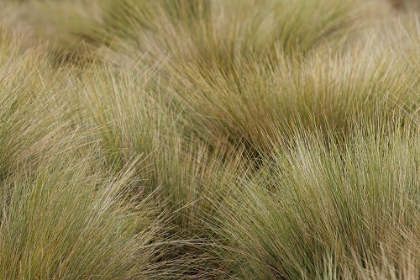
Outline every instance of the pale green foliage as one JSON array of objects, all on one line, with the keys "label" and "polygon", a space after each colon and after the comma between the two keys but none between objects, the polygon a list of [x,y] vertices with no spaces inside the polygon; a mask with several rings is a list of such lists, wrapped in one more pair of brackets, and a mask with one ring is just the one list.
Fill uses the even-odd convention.
[{"label": "pale green foliage", "polygon": [[415,257],[420,254],[418,242],[420,226],[419,199],[419,151],[418,134],[411,135],[403,131],[380,131],[376,133],[371,130],[368,137],[360,130],[344,149],[332,143],[327,145],[317,136],[297,137],[291,150],[287,151],[280,149],[273,154],[274,161],[268,161],[256,176],[242,180],[230,191],[221,204],[217,221],[220,228],[216,231],[228,240],[224,249],[232,259],[226,259],[242,279],[275,279],[279,277],[312,279],[323,276],[328,270],[320,270],[329,266],[334,268],[328,279],[391,279],[411,279],[418,274],[419,260]]},{"label": "pale green foliage", "polygon": [[150,203],[128,203],[123,200],[124,191],[130,184],[130,174],[124,174],[109,181],[111,177],[105,178],[90,166],[91,158],[67,158],[61,154],[56,155],[60,158],[51,162],[43,162],[44,170],[36,174],[19,174],[11,177],[3,184],[1,193],[2,219],[0,230],[0,244],[1,256],[0,275],[5,279],[89,279],[93,277],[108,279],[147,278],[152,272],[157,246],[153,244],[161,241],[162,225],[159,221],[158,216]]},{"label": "pale green foliage", "polygon": [[54,96],[54,92],[63,86],[65,75],[59,71],[55,71],[46,67],[47,61],[42,55],[34,54],[16,55],[19,46],[15,44],[9,44],[4,40],[0,50],[0,132],[1,136],[0,143],[0,171],[1,177],[14,172],[23,166],[27,168],[32,168],[37,165],[37,161],[49,152],[53,153],[60,149],[61,139],[70,137],[69,117],[66,111],[61,110],[58,96]]},{"label": "pale green foliage", "polygon": [[[176,69],[171,85],[171,93],[184,109],[188,124],[197,135],[218,139],[222,138],[232,142],[245,145],[252,155],[268,152],[279,141],[288,141],[295,131],[308,131],[333,129],[335,134],[340,134],[344,137],[350,133],[355,123],[376,121],[380,127],[408,108],[416,106],[418,98],[412,91],[415,81],[415,74],[403,57],[387,56],[374,52],[368,57],[358,57],[359,48],[343,55],[315,54],[302,61],[295,58],[288,58],[282,53],[270,59],[248,62],[240,59],[229,75],[218,69],[202,70],[195,66],[184,66]],[[279,132],[283,133],[282,138],[275,136]]]},{"label": "pale green foliage", "polygon": [[[0,228],[0,278],[11,279],[414,279],[420,277],[420,252],[419,131],[420,21],[417,15],[378,0],[157,0],[27,0],[0,3]],[[409,0],[400,2],[401,7],[413,7]]]}]

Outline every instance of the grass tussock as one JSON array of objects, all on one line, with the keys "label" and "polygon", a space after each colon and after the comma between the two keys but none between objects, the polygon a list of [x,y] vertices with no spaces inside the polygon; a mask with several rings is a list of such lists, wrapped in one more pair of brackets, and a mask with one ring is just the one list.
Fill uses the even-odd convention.
[{"label": "grass tussock", "polygon": [[47,154],[52,155],[60,149],[61,144],[64,140],[73,137],[70,128],[71,116],[66,110],[62,110],[59,99],[62,97],[54,95],[55,90],[62,88],[65,77],[64,71],[55,71],[46,67],[48,63],[44,55],[30,54],[17,55],[15,49],[20,45],[10,45],[6,43],[1,48],[1,56],[0,77],[1,89],[0,106],[1,110],[0,117],[0,131],[1,135],[0,148],[1,154],[0,173],[2,177],[12,174],[22,168],[31,169],[39,165],[38,161]]},{"label": "grass tussock", "polygon": [[111,279],[148,278],[159,273],[152,273],[156,267],[157,248],[162,246],[162,224],[159,219],[159,215],[150,202],[134,203],[124,199],[125,188],[129,188],[131,184],[130,174],[122,174],[118,177],[105,177],[90,166],[91,159],[80,157],[76,163],[60,154],[60,158],[55,161],[43,164],[44,170],[36,174],[20,174],[10,178],[7,182],[3,183],[1,195],[2,215],[0,248],[2,252],[2,259],[0,273],[4,279],[88,279],[94,277],[102,279]]},{"label": "grass tussock", "polygon": [[141,1],[32,0],[28,1],[3,1],[0,5],[0,267],[1,279],[396,279],[418,279],[420,275],[420,256],[419,129],[420,21],[413,1],[291,1],[217,0]]},{"label": "grass tussock", "polygon": [[[295,58],[290,59],[281,52],[276,58],[255,62],[239,61],[233,72],[228,74],[218,69],[208,69],[205,73],[196,66],[185,66],[181,69],[177,69],[169,88],[176,104],[183,109],[187,125],[193,133],[216,142],[221,138],[233,144],[245,146],[248,154],[255,156],[268,153],[277,144],[290,141],[296,131],[322,131],[327,135],[330,128],[344,139],[351,134],[354,124],[376,121],[378,126],[384,125],[416,107],[418,97],[412,91],[415,81],[416,71],[402,57],[386,56],[382,52],[372,53],[370,57],[365,56],[357,57],[357,53],[364,51],[363,47],[342,55],[316,54],[302,61]],[[277,137],[280,131],[283,137]],[[398,118],[402,122],[404,117]]]},{"label": "grass tussock", "polygon": [[399,130],[387,135],[373,132],[367,137],[361,132],[357,133],[346,148],[325,143],[322,139],[312,134],[296,138],[294,148],[288,151],[278,150],[257,175],[240,181],[230,188],[220,206],[217,220],[217,234],[223,236],[226,243],[222,250],[231,258],[226,259],[240,279],[276,279],[280,278],[295,279],[376,279],[414,279],[418,272],[419,261],[415,256],[419,254],[417,245],[419,225],[418,160],[417,136]]}]

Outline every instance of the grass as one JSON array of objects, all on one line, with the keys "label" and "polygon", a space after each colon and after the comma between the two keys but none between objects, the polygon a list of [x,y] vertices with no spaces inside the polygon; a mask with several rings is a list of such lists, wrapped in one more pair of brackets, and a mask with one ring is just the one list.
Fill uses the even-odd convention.
[{"label": "grass", "polygon": [[162,248],[162,226],[159,215],[145,199],[142,203],[123,202],[124,189],[130,186],[130,174],[122,174],[111,181],[92,169],[89,165],[90,159],[79,157],[76,163],[59,154],[60,158],[56,162],[44,163],[44,169],[36,174],[17,174],[2,185],[2,208],[1,241],[2,259],[0,273],[4,279],[89,279],[93,278],[108,279],[146,278],[160,274],[155,271],[158,246]]},{"label": "grass", "polygon": [[[376,132],[369,131],[370,137],[358,131],[345,149],[335,144],[327,144],[312,134],[296,138],[292,150],[279,150],[274,152],[273,158],[255,176],[243,179],[231,187],[231,191],[220,204],[216,232],[227,242],[221,253],[231,257],[226,260],[240,279],[320,279],[326,277],[341,279],[409,279],[417,275],[418,257],[417,235],[419,224],[418,179],[417,138],[398,129],[392,133],[381,131]],[[328,276],[331,268],[335,271]]]},{"label": "grass", "polygon": [[0,274],[3,279],[412,279],[420,277],[420,256],[419,129],[419,72],[420,21],[413,1],[350,1],[200,0],[158,1],[126,0],[120,1],[50,0],[10,1],[1,2],[0,61]]}]

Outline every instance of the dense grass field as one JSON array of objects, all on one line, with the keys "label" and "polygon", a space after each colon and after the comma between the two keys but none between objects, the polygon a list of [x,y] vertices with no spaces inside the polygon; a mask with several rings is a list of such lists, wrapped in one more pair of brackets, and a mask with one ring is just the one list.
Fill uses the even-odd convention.
[{"label": "dense grass field", "polygon": [[415,0],[210,0],[1,0],[0,8],[0,279],[310,279],[420,280],[420,15],[420,7]]}]

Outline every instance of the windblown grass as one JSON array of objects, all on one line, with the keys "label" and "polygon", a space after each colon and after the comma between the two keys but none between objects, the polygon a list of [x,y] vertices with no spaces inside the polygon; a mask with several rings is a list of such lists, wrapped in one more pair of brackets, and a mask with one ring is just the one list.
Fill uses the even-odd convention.
[{"label": "windblown grass", "polygon": [[[406,112],[416,107],[418,103],[418,97],[412,90],[416,86],[414,70],[403,57],[390,56],[385,52],[371,52],[369,57],[357,54],[364,52],[364,46],[342,55],[316,54],[302,61],[294,58],[289,58],[282,53],[268,60],[247,62],[243,60],[239,60],[233,71],[227,74],[217,69],[202,70],[195,66],[185,66],[174,71],[169,89],[176,102],[184,109],[187,126],[195,134],[216,142],[221,138],[234,144],[245,146],[249,155],[256,156],[267,153],[277,144],[290,141],[294,131],[324,131],[327,135],[329,128],[344,138],[351,134],[354,124],[376,121],[378,126],[384,125]],[[277,136],[280,131],[282,137]]]},{"label": "windblown grass", "polygon": [[225,199],[220,205],[220,212],[217,219],[218,232],[226,242],[223,255],[231,258],[225,260],[240,279],[326,279],[415,279],[419,272],[418,246],[419,218],[419,177],[417,132],[413,135],[400,129],[388,134],[384,131],[366,132],[362,130],[357,133],[344,149],[339,146],[325,143],[324,139],[312,134],[296,138],[293,149],[285,152],[282,148],[274,153],[274,162],[271,157],[257,175],[240,181],[224,195]]},{"label": "windblown grass", "polygon": [[17,174],[2,184],[1,201],[2,211],[0,248],[2,255],[0,274],[5,279],[88,279],[93,277],[103,279],[154,278],[159,272],[154,272],[158,248],[162,246],[162,226],[152,204],[146,202],[134,204],[124,200],[124,188],[130,188],[130,174],[124,174],[111,180],[91,168],[89,158],[68,158],[58,153],[59,160],[43,164],[44,170],[36,174]]},{"label": "windblown grass", "polygon": [[55,96],[54,92],[62,87],[65,75],[60,71],[55,71],[46,66],[47,60],[44,55],[30,54],[17,55],[18,44],[8,44],[5,39],[1,45],[0,56],[1,63],[0,70],[0,109],[0,132],[1,136],[0,147],[1,158],[0,173],[2,178],[17,171],[21,168],[31,169],[38,165],[38,160],[48,153],[52,155],[60,149],[60,142],[63,138],[67,138],[71,135],[70,126],[70,115],[60,108],[59,96]]},{"label": "windblown grass", "polygon": [[189,0],[169,1],[29,0],[1,2],[0,61],[0,276],[6,279],[418,279],[420,275],[420,256],[419,129],[419,19],[412,7],[409,14],[404,12],[412,1],[402,1],[396,10],[391,2],[377,1]]}]

